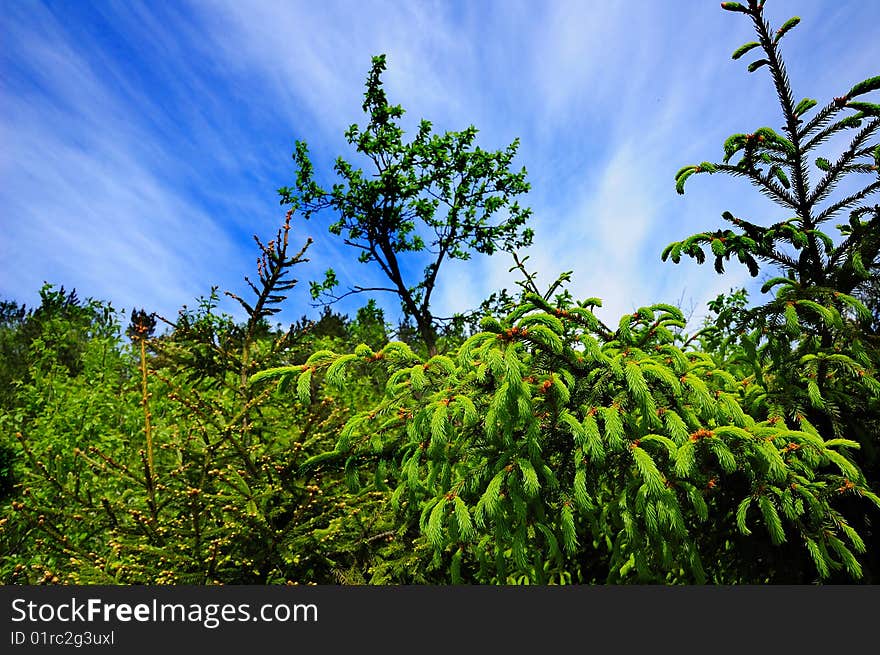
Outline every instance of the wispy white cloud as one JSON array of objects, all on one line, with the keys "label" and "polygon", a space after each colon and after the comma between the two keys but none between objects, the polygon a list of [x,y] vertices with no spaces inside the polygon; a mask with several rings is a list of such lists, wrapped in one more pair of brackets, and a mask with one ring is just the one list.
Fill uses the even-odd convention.
[{"label": "wispy white cloud", "polygon": [[[34,4],[26,20],[6,27],[19,61],[19,79],[4,79],[2,135],[4,151],[0,158],[4,183],[0,193],[6,247],[0,268],[0,294],[32,302],[43,281],[78,288],[82,294],[115,301],[118,307],[146,306],[172,315],[176,308],[209,290],[204,268],[210,262],[212,278],[222,284],[238,278],[244,261],[241,245],[233,243],[224,224],[176,181],[185,178],[196,162],[182,161],[156,130],[162,121],[161,99],[127,81],[124,61],[108,60],[103,52],[88,52],[49,10]],[[232,266],[235,272],[214,268],[222,261]]]}]

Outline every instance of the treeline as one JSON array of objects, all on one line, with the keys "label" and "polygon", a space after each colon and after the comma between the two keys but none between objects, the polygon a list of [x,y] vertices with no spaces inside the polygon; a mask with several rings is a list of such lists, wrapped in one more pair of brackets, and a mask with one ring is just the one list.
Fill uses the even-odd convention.
[{"label": "treeline", "polygon": [[[734,50],[733,59],[759,53],[748,69],[767,72],[778,93],[783,126],[733,135],[723,144],[723,160],[686,166],[674,178],[679,194],[694,174],[729,174],[745,180],[777,204],[780,216],[742,218],[724,210],[723,224],[666,246],[662,259],[712,261],[718,274],[738,263],[765,277],[770,300],[750,303],[742,289],[713,299],[703,328],[689,333],[680,308],[658,302],[606,324],[596,314],[599,298],[575,299],[566,288],[570,272],[543,289],[520,251],[531,243],[525,170],[511,170],[518,143],[493,153],[475,146],[476,129],[436,134],[426,120],[409,142],[398,124],[404,110],[388,103],[381,81],[386,59],[375,57],[364,96],[365,125],[348,129],[348,141],[372,170],[337,160],[337,182],[325,190],[317,181],[305,144],[297,143],[295,185],[278,190],[289,210],[279,232],[266,243],[257,238],[260,260],[247,295],[228,294],[248,316],[239,323],[220,311],[217,289],[170,320],[140,309],[123,316],[109,306],[48,285],[32,311],[7,300],[0,308],[0,580],[8,583],[371,584],[793,583],[878,581],[880,508],[880,337],[880,207],[869,202],[880,188],[880,107],[862,97],[880,88],[880,76],[858,83],[827,103],[795,99],[779,48],[799,18],[771,30],[758,0],[721,6],[752,21],[757,39]],[[327,214],[329,231],[385,276],[387,287],[341,286],[332,269],[310,289],[325,311],[285,329],[272,323],[311,244],[291,245],[294,216],[317,220]],[[498,292],[465,316],[437,317],[430,300],[446,261],[500,253],[512,254],[518,289]],[[344,296],[392,293],[400,300],[403,322],[392,327],[371,299],[351,318],[328,308]],[[426,265],[413,276],[413,257]],[[826,150],[847,141],[832,157]]]}]

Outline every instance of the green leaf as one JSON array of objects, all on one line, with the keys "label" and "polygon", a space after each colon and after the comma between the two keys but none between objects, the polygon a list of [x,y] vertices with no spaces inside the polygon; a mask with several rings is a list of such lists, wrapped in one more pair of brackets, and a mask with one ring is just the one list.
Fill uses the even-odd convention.
[{"label": "green leaf", "polygon": [[774,38],[774,43],[778,43],[783,36],[800,22],[800,17],[792,17],[785,22],[777,31]]},{"label": "green leaf", "polygon": [[629,390],[632,395],[640,404],[644,404],[650,395],[649,388],[638,364],[632,361],[628,361],[624,367],[625,379]]},{"label": "green leaf", "polygon": [[580,509],[584,511],[589,511],[594,507],[589,497],[586,486],[587,475],[585,470],[579,467],[576,470],[573,483],[573,490],[575,501]]},{"label": "green leaf", "polygon": [[820,391],[818,384],[813,380],[808,380],[807,384],[808,396],[812,406],[818,409],[821,409],[825,407],[825,403]]},{"label": "green leaf", "polygon": [[708,507],[701,493],[694,487],[691,485],[687,487],[687,495],[697,515],[697,518],[701,521],[706,521],[708,518]]},{"label": "green leaf", "polygon": [[549,328],[541,324],[531,325],[528,329],[528,339],[544,346],[555,354],[561,353],[563,349],[563,344],[558,334]]},{"label": "green leaf", "polygon": [[624,429],[620,413],[617,407],[613,407],[601,408],[604,424],[605,441],[614,451],[623,445],[624,433]]},{"label": "green leaf", "polygon": [[769,64],[769,60],[765,59],[761,59],[751,63],[747,68],[748,72],[753,72],[765,65]]},{"label": "green leaf", "polygon": [[450,571],[451,581],[453,585],[458,585],[463,584],[463,579],[461,573],[461,566],[463,554],[463,548],[459,547],[453,556],[450,567]]},{"label": "green leaf", "polygon": [[475,515],[479,524],[485,525],[485,517],[492,518],[496,515],[500,506],[500,493],[505,471],[501,470],[495,474],[478,502]]},{"label": "green leaf", "polygon": [[564,410],[560,415],[560,422],[568,427],[570,431],[575,438],[575,443],[580,446],[584,446],[586,442],[583,425],[578,420],[576,417],[566,410]]},{"label": "green leaf", "polygon": [[474,530],[473,525],[469,511],[463,500],[457,495],[453,497],[454,509],[454,513],[460,538],[466,541],[471,539],[474,535]]},{"label": "green leaf", "polygon": [[880,104],[861,102],[847,102],[847,107],[860,111],[862,114],[870,116],[880,116]]},{"label": "green leaf", "polygon": [[456,369],[454,362],[448,357],[443,355],[436,355],[431,357],[425,365],[429,369],[445,375],[451,375],[455,373]]},{"label": "green leaf", "polygon": [[852,98],[875,90],[880,89],[880,76],[875,76],[856,84],[846,95],[847,98]]},{"label": "green leaf", "polygon": [[854,250],[851,256],[850,261],[852,268],[857,275],[863,279],[868,279],[870,276],[862,261],[861,253],[857,250]]},{"label": "green leaf", "polygon": [[693,472],[695,463],[696,447],[694,442],[687,441],[678,448],[676,453],[674,470],[676,474],[681,477],[687,477]]},{"label": "green leaf", "polygon": [[594,464],[600,465],[604,462],[606,453],[604,445],[601,438],[598,425],[594,415],[589,412],[585,417],[582,426],[582,434],[584,439],[583,448],[586,453]]},{"label": "green leaf", "polygon": [[[551,381],[551,387],[556,395],[560,405],[568,405],[570,398],[570,393],[568,388],[563,381],[561,376],[554,376]],[[530,407],[527,413],[531,413]]]},{"label": "green leaf", "polygon": [[689,432],[685,423],[679,414],[673,410],[667,410],[664,414],[664,422],[668,432],[677,444],[682,444],[688,441],[689,437]]},{"label": "green leaf", "polygon": [[787,176],[783,170],[778,167],[773,167],[773,173],[775,176],[786,189],[790,189],[790,182]]},{"label": "green leaf", "polygon": [[671,439],[663,435],[655,434],[650,434],[641,438],[641,443],[658,443],[666,450],[670,459],[676,458],[678,449],[677,444]]},{"label": "green leaf", "polygon": [[795,108],[794,112],[795,116],[800,116],[804,114],[817,104],[817,100],[806,98],[799,102]]},{"label": "green leaf", "polygon": [[696,172],[696,167],[691,167],[688,169],[683,169],[683,172],[677,176],[675,186],[677,193],[681,195],[684,194],[684,185],[688,178]]},{"label": "green leaf", "polygon": [[852,480],[859,480],[862,476],[858,468],[843,455],[834,450],[829,449],[825,449],[822,454],[829,459],[832,463],[836,465],[843,475]]},{"label": "green leaf", "polygon": [[448,409],[446,405],[441,402],[437,404],[432,415],[431,424],[431,449],[443,448],[447,444]]},{"label": "green leaf", "polygon": [[770,498],[766,495],[762,495],[757,498],[762,514],[773,544],[778,545],[785,541],[785,536],[780,517],[776,508]]},{"label": "green leaf", "polygon": [[772,442],[761,439],[754,442],[755,450],[762,456],[763,460],[767,467],[769,477],[773,480],[780,483],[783,482],[786,476],[787,468],[786,464],[782,457],[778,448]]},{"label": "green leaf", "polygon": [[740,58],[745,54],[754,48],[761,45],[757,42],[750,42],[741,46],[734,51],[732,55],[732,59],[736,60]]},{"label": "green leaf", "polygon": [[480,320],[479,325],[481,329],[487,332],[496,333],[500,333],[503,329],[499,321],[495,318],[490,316],[486,316]]},{"label": "green leaf", "polygon": [[806,536],[805,540],[808,551],[821,578],[827,578],[830,574],[827,555],[824,553],[822,548],[812,539]]},{"label": "green leaf", "polygon": [[686,165],[679,169],[676,173],[673,179],[677,180],[686,173],[690,172],[694,172],[697,167],[693,165]]},{"label": "green leaf", "polygon": [[478,412],[474,403],[469,397],[463,394],[457,394],[455,400],[456,404],[460,407],[462,411],[463,423],[464,427],[471,427],[477,424],[479,420]]},{"label": "green leaf", "polygon": [[572,508],[568,503],[564,503],[561,512],[561,524],[563,539],[563,545],[566,551],[570,554],[574,554],[577,550],[578,543]]},{"label": "green leaf", "polygon": [[781,284],[791,287],[794,286],[795,282],[789,278],[783,277],[774,277],[763,284],[761,288],[761,293],[766,293],[771,290],[775,286]]},{"label": "green leaf", "polygon": [[297,392],[298,398],[303,405],[308,405],[311,401],[311,389],[312,369],[308,368],[300,374],[297,381]]},{"label": "green leaf", "polygon": [[786,332],[791,335],[797,335],[800,331],[800,325],[794,303],[789,304],[787,303],[784,310],[785,324]]},{"label": "green leaf", "polygon": [[748,527],[746,521],[748,510],[753,498],[750,496],[742,500],[739,505],[736,512],[736,520],[738,529],[742,534],[747,536],[751,534],[751,531]]},{"label": "green leaf", "polygon": [[417,364],[410,369],[410,383],[413,391],[419,392],[425,390],[429,385],[429,381],[425,371],[424,365],[420,364]]},{"label": "green leaf", "polygon": [[531,314],[521,319],[518,324],[521,329],[526,328],[532,325],[536,325],[540,324],[561,335],[565,329],[561,321],[556,317],[546,313],[537,313]]},{"label": "green leaf", "polygon": [[842,320],[839,314],[835,309],[823,306],[816,302],[807,299],[795,300],[795,306],[808,308],[821,318],[822,321],[829,327],[843,328]]},{"label": "green leaf", "polygon": [[750,13],[749,9],[744,6],[738,2],[732,2],[728,1],[726,2],[722,2],[721,5],[722,9],[729,11],[744,13]]},{"label": "green leaf", "polygon": [[863,303],[857,299],[847,294],[838,293],[836,298],[855,311],[862,320],[871,320],[871,313]]},{"label": "green leaf", "polygon": [[728,439],[750,441],[753,439],[753,435],[743,428],[731,425],[723,425],[715,428],[713,431],[716,436]]},{"label": "green leaf", "polygon": [[813,236],[822,242],[824,249],[826,254],[830,254],[834,248],[834,244],[832,239],[827,235],[825,233],[818,230],[811,230],[806,230],[805,234]]},{"label": "green leaf", "polygon": [[431,511],[426,530],[426,535],[429,541],[434,547],[439,548],[443,543],[443,526],[444,522],[446,505],[448,501],[446,497],[441,497],[436,503]]},{"label": "green leaf", "polygon": [[735,471],[737,467],[736,460],[733,454],[725,443],[719,439],[713,438],[704,440],[709,449],[716,457],[723,470],[727,473],[731,473]]},{"label": "green leaf", "polygon": [[691,390],[690,397],[694,399],[699,407],[704,411],[709,412],[713,412],[714,406],[714,397],[710,392],[704,381],[699,378],[693,373],[688,373],[681,377],[682,384]]},{"label": "green leaf", "polygon": [[830,535],[827,538],[828,543],[841,559],[847,572],[854,578],[858,579],[862,577],[862,568],[853,554],[840,539]]},{"label": "green leaf", "polygon": [[296,366],[285,366],[266,369],[253,374],[248,380],[248,384],[252,385],[265,380],[294,374],[302,371],[302,367],[298,365]]},{"label": "green leaf", "polygon": [[866,545],[856,530],[844,522],[842,522],[839,527],[852,545],[853,549],[858,553],[862,553],[866,552]]},{"label": "green leaf", "polygon": [[[404,363],[408,363],[419,359],[407,344],[397,341],[388,343],[381,351],[384,357],[389,360],[398,361]],[[310,357],[307,363],[313,363]],[[479,335],[474,335],[478,337]]]},{"label": "green leaf", "polygon": [[340,388],[344,386],[344,380],[345,370],[349,363],[356,359],[356,355],[352,354],[347,354],[339,357],[331,364],[327,371],[326,378],[329,384],[335,387]]},{"label": "green leaf", "polygon": [[744,147],[747,141],[747,134],[737,133],[727,138],[723,146],[725,154],[725,163],[728,162],[733,155]]},{"label": "green leaf", "polygon": [[532,464],[528,459],[522,458],[518,458],[517,462],[522,473],[523,489],[529,498],[535,498],[540,490],[540,483],[536,472]]},{"label": "green leaf", "polygon": [[652,457],[645,450],[638,446],[632,446],[631,452],[637,468],[650,493],[656,496],[661,495],[665,489],[665,481],[662,475],[658,469]]}]

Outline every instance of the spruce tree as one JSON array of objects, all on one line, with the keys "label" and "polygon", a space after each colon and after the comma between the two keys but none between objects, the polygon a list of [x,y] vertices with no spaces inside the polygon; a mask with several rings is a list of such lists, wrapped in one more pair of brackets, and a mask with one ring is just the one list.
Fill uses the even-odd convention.
[{"label": "spruce tree", "polygon": [[[751,20],[757,39],[735,49],[732,58],[754,57],[747,71],[766,73],[773,83],[781,112],[781,132],[765,126],[727,138],[722,161],[683,166],[675,175],[676,190],[683,195],[686,181],[694,175],[723,174],[745,179],[778,206],[778,213],[767,218],[741,217],[727,210],[720,214],[728,227],[702,232],[666,246],[661,257],[678,263],[684,255],[702,263],[710,256],[719,274],[733,257],[748,267],[752,277],[767,271],[769,279],[763,284],[762,293],[774,292],[773,298],[739,314],[732,352],[738,362],[766,391],[752,398],[750,412],[781,415],[812,423],[823,433],[854,439],[861,444],[860,460],[873,487],[880,481],[877,432],[880,404],[876,371],[880,363],[880,349],[871,331],[872,313],[859,299],[869,299],[880,269],[880,205],[875,204],[880,185],[880,105],[865,100],[867,95],[880,89],[880,76],[855,83],[846,92],[822,105],[808,97],[798,100],[790,84],[781,52],[782,41],[801,21],[795,16],[774,30],[764,16],[764,1],[750,0],[746,5],[725,1],[721,7]],[[866,527],[880,519],[880,513],[861,503],[852,502],[850,518]],[[829,145],[847,139],[838,151],[829,151]]]},{"label": "spruce tree", "polygon": [[[792,574],[783,545],[790,544],[813,562],[814,577],[824,578],[839,570],[856,579],[864,575],[858,558],[865,550],[864,541],[836,506],[843,491],[880,504],[848,453],[859,445],[850,439],[825,439],[804,417],[792,420],[780,414],[753,416],[748,409],[753,395],[767,394],[763,382],[739,378],[717,365],[708,354],[676,345],[685,322],[679,309],[666,305],[652,305],[622,317],[615,330],[605,327],[591,310],[602,303],[594,298],[576,304],[560,293],[554,302],[528,292],[509,316],[483,319],[483,331],[470,337],[457,352],[424,359],[398,341],[376,351],[364,344],[348,355],[319,350],[303,366],[274,368],[254,375],[252,384],[277,377],[296,387],[301,403],[312,404],[314,375],[342,390],[375,366],[388,371],[384,400],[352,418],[340,434],[335,450],[306,461],[302,471],[338,466],[382,471],[380,488],[391,486],[390,506],[398,516],[397,538],[410,540],[434,582],[519,583],[614,583],[631,581],[665,583],[790,581]],[[752,556],[766,542],[761,561]]]},{"label": "spruce tree", "polygon": [[[321,401],[308,408],[291,410],[287,400],[247,384],[253,370],[305,358],[318,344],[343,346],[345,340],[314,336],[308,329],[272,330],[266,322],[293,286],[292,268],[305,261],[306,250],[290,246],[290,212],[280,231],[267,243],[258,239],[257,275],[249,286],[252,294],[234,296],[248,315],[242,325],[218,311],[216,289],[193,310],[183,309],[169,334],[153,336],[156,318],[142,310],[133,311],[129,334],[132,344],[122,344],[114,313],[91,325],[86,335],[75,331],[82,308],[59,292],[47,297],[54,316],[45,315],[28,357],[28,377],[17,384],[15,412],[0,412],[0,482],[5,482],[5,446],[13,439],[12,496],[3,499],[0,535],[0,580],[7,583],[140,584],[212,584],[356,581],[365,561],[387,546],[387,527],[373,509],[378,495],[350,496],[342,474],[298,476],[300,462],[332,447],[334,436],[361,399],[353,393],[338,403]],[[77,337],[76,367],[65,366],[68,342],[51,342],[54,333]],[[356,391],[364,398],[373,393],[367,384]],[[365,317],[367,333],[376,327]]]}]

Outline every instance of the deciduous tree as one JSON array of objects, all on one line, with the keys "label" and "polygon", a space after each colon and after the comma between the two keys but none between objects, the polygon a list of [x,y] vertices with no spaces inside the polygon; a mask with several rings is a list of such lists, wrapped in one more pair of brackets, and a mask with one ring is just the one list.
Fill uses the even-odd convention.
[{"label": "deciduous tree", "polygon": [[[512,171],[518,140],[502,150],[488,151],[476,145],[477,131],[473,126],[459,132],[433,133],[432,123],[422,119],[412,141],[405,141],[400,122],[405,110],[389,103],[380,77],[386,66],[385,55],[375,56],[367,81],[363,109],[368,119],[365,126],[352,125],[345,134],[347,141],[370,163],[367,171],[340,157],[334,169],[339,181],[326,190],[316,180],[306,143],[297,141],[294,157],[297,168],[295,187],[279,189],[282,204],[296,204],[306,217],[325,212],[335,216],[328,229],[357,253],[360,262],[377,266],[388,281],[388,286],[372,287],[353,284],[347,291],[337,294],[338,279],[331,268],[322,283],[312,283],[312,296],[332,302],[351,294],[366,292],[388,292],[398,295],[404,315],[411,318],[430,353],[436,352],[438,332],[443,320],[435,316],[430,306],[442,265],[449,260],[468,260],[475,254],[491,255],[498,250],[512,250],[531,244],[532,231],[525,226],[531,212],[515,199],[529,190],[525,169]],[[425,264],[421,274],[411,272],[414,265],[406,255],[416,255],[416,261]]]}]

